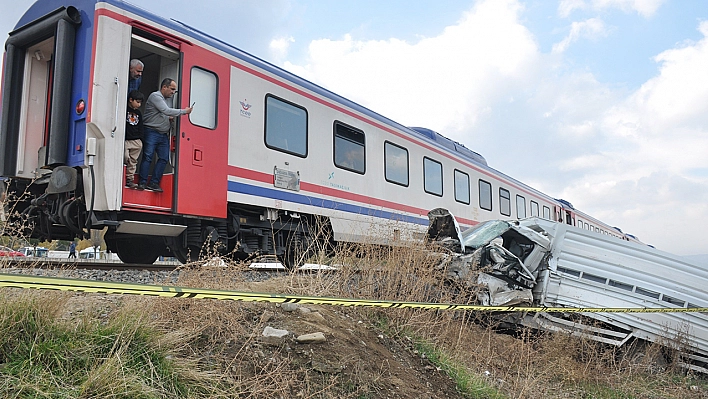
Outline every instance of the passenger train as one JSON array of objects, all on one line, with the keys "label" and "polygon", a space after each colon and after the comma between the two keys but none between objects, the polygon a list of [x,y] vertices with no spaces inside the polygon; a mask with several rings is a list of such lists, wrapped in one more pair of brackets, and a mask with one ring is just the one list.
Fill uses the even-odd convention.
[{"label": "passenger train", "polygon": [[[183,262],[194,260],[202,248],[211,247],[226,255],[272,254],[292,262],[295,252],[314,240],[316,223],[330,233],[333,242],[373,242],[390,246],[424,238],[430,209],[446,208],[465,228],[490,219],[520,219],[533,216],[555,220],[626,240],[636,239],[574,208],[569,202],[551,197],[488,166],[484,157],[430,129],[404,126],[179,21],[163,18],[121,0],[38,0],[22,17],[6,41],[2,87],[2,112],[0,122],[0,176],[6,179],[8,194],[6,206],[17,213],[9,219],[33,238],[69,240],[88,236],[91,229],[106,229],[105,239],[109,249],[127,263],[152,263],[160,256],[174,256]],[[172,106],[183,109],[196,102],[193,113],[176,118],[172,127],[170,160],[161,184],[164,192],[142,191],[125,187],[124,142],[130,59],[139,59],[145,64],[140,90],[148,97],[166,76],[175,80],[180,88]]]}]

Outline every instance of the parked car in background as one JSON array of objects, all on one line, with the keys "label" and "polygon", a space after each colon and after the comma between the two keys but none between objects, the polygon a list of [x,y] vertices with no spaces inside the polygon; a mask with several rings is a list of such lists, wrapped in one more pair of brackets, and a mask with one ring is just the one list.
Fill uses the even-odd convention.
[{"label": "parked car in background", "polygon": [[8,247],[2,246],[0,246],[0,256],[5,257],[22,257],[26,256],[22,252],[16,251]]},{"label": "parked car in background", "polygon": [[44,247],[23,247],[18,250],[18,252],[20,252],[24,255],[28,257],[48,257],[49,253],[48,249]]}]

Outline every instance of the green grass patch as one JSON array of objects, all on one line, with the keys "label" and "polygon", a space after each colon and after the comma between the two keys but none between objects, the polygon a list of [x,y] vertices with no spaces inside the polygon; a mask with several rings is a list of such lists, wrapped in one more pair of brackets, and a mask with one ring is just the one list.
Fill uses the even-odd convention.
[{"label": "green grass patch", "polygon": [[84,319],[67,322],[57,318],[58,304],[45,301],[49,296],[38,297],[22,296],[12,299],[0,295],[0,397],[27,398],[77,398],[96,397],[122,399],[132,398],[141,399],[188,397],[197,390],[198,385],[181,375],[176,363],[169,358],[170,346],[165,344],[162,334],[148,324],[140,314],[123,314],[102,323],[97,320]]},{"label": "green grass patch", "polygon": [[465,397],[475,399],[501,399],[506,397],[500,391],[489,383],[485,378],[470,372],[467,368],[455,361],[443,351],[437,348],[432,344],[418,337],[412,337],[415,347],[418,352],[423,354],[437,367],[443,371],[455,382],[457,390]]},{"label": "green grass patch", "polygon": [[452,379],[455,384],[457,389],[465,398],[476,399],[503,399],[507,397],[492,385],[483,377],[471,372],[463,365],[456,361],[446,353],[418,335],[408,330],[400,331],[396,332],[396,328],[392,326],[390,320],[380,313],[374,313],[372,321],[380,329],[388,333],[405,336],[411,339],[416,350],[430,360],[431,363],[444,372]]}]

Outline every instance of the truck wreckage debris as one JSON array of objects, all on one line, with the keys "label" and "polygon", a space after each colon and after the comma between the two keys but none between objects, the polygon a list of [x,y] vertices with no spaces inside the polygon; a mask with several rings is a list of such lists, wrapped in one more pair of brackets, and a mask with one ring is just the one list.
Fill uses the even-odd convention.
[{"label": "truck wreckage debris", "polygon": [[[445,270],[447,279],[475,293],[477,302],[481,305],[591,308],[696,308],[708,306],[708,270],[679,257],[648,246],[630,242],[568,225],[538,218],[530,218],[516,221],[490,220],[462,232],[455,218],[447,210],[439,208],[429,212],[428,239],[444,248],[440,268]],[[561,331],[620,347],[633,339],[662,343],[679,341],[685,354],[682,366],[708,374],[708,314],[697,312],[665,313],[591,313],[575,314],[536,312],[496,314],[498,320],[508,325],[521,325],[544,331]]]}]

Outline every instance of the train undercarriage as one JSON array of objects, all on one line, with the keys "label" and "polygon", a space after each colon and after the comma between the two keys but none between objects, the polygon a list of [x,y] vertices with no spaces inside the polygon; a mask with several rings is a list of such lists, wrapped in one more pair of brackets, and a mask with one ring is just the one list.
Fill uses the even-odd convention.
[{"label": "train undercarriage", "polygon": [[59,240],[88,239],[94,230],[105,231],[103,238],[109,251],[116,253],[124,263],[151,264],[160,257],[173,256],[183,263],[189,263],[206,256],[230,256],[238,260],[259,255],[275,255],[288,267],[295,265],[317,249],[332,244],[332,230],[326,218],[241,204],[228,204],[227,219],[206,218],[132,211],[93,211],[91,198],[85,198],[81,176],[76,168],[59,167],[44,177],[31,181],[27,179],[13,179],[6,182],[4,209],[6,220],[4,234],[44,240]]}]

